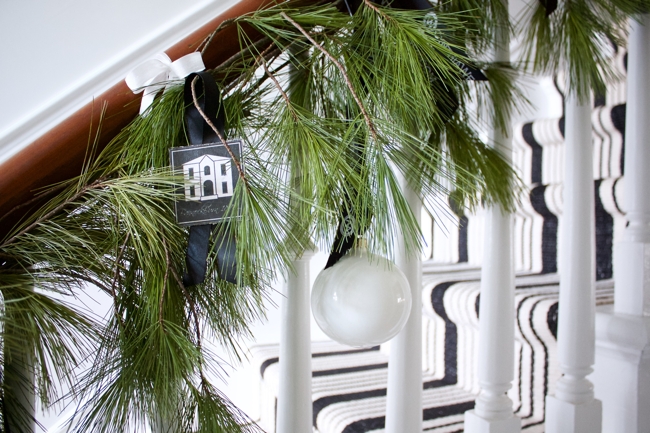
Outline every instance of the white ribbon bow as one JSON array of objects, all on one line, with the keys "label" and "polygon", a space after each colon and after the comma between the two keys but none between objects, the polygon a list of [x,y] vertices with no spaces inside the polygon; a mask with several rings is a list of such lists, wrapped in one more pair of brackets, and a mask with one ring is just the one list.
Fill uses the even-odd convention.
[{"label": "white ribbon bow", "polygon": [[192,73],[205,70],[205,66],[202,59],[200,52],[194,52],[178,59],[173,62],[165,53],[160,53],[153,58],[141,64],[128,73],[125,79],[126,84],[135,94],[143,92],[140,110],[141,115],[146,111],[153,102],[156,95],[161,89],[167,90],[170,81],[173,80],[183,79]]}]

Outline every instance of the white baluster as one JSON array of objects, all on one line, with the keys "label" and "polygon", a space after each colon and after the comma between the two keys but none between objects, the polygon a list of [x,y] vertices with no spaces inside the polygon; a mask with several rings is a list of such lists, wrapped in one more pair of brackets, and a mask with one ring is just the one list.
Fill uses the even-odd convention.
[{"label": "white baluster", "polygon": [[[521,431],[521,420],[513,414],[512,400],[506,394],[511,387],[514,376],[514,323],[514,274],[512,234],[512,216],[497,205],[487,207],[485,213],[483,255],[480,296],[479,325],[478,379],[481,390],[474,409],[465,413],[465,433],[517,433]],[[508,160],[512,158],[510,131],[503,131],[495,127],[492,132],[492,141],[497,145]],[[500,29],[497,36],[499,43],[495,44],[495,61],[510,62],[509,39],[507,32]]]},{"label": "white baluster", "polygon": [[486,433],[490,432],[515,433],[521,431],[521,420],[513,414],[512,400],[506,394],[511,387],[514,374],[514,283],[512,248],[512,217],[497,206],[491,206],[486,209],[485,215],[484,256],[482,266],[479,317],[479,330],[478,377],[481,390],[474,409],[465,413],[465,433]]},{"label": "white baluster", "polygon": [[312,431],[311,355],[310,324],[310,280],[309,265],[314,252],[308,249],[300,258],[293,261],[294,271],[289,274],[285,287],[285,291],[281,306],[281,328],[279,366],[279,388],[277,408],[277,433],[300,433]]},{"label": "white baluster", "polygon": [[605,309],[597,313],[596,326],[597,343],[594,382],[596,386],[596,396],[603,400],[603,432],[641,433],[650,431],[650,359],[648,355],[650,351],[650,168],[650,123],[647,118],[650,111],[650,84],[647,77],[650,66],[650,15],[646,14],[630,21],[628,61],[628,93],[626,115],[625,158],[625,181],[624,186],[626,218],[629,222],[622,239],[616,242],[614,252],[615,300],[614,311]]},{"label": "white baluster", "polygon": [[591,100],[581,101],[574,95],[568,94],[565,105],[565,173],[563,191],[563,216],[560,246],[563,250],[560,272],[560,282],[558,330],[558,358],[562,375],[556,384],[555,395],[546,398],[546,433],[601,433],[601,401],[594,399],[593,386],[586,376],[591,373],[594,362],[595,340],[594,323],[595,319],[594,222],[594,192],[592,150]]},{"label": "white baluster", "polygon": [[638,20],[632,20],[628,56],[628,97],[626,114],[625,177],[625,203],[626,217],[629,222],[624,239],[620,244],[621,270],[616,276],[615,312],[641,316],[650,316],[650,276],[647,262],[650,258],[650,251],[647,246],[650,242],[650,149],[648,142],[650,138],[650,123],[647,118],[650,113],[650,83],[648,83],[648,71],[650,71],[650,15],[642,15]]},{"label": "white baluster", "polygon": [[[412,297],[412,304],[411,313],[405,326],[397,336],[390,341],[390,351],[388,375],[386,424],[385,433],[422,433],[422,427],[422,284],[421,280],[422,272],[420,255],[416,253],[407,254],[403,239],[399,239],[396,263],[406,276],[410,285]],[[422,205],[419,197],[406,183],[405,179],[401,178],[402,191],[415,217],[419,224],[421,217]]]}]

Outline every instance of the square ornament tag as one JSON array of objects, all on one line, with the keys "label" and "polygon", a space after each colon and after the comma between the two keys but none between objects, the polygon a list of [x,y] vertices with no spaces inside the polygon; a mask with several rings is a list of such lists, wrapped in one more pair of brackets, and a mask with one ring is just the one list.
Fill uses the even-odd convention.
[{"label": "square ornament tag", "polygon": [[[239,178],[238,170],[228,150],[222,143],[203,144],[170,148],[170,161],[175,173],[183,174],[184,184],[181,198],[175,202],[175,211],[178,224],[186,226],[199,225],[218,222],[226,219],[225,212],[229,205]],[[234,156],[241,164],[242,144],[241,140],[227,140],[227,145]]]}]

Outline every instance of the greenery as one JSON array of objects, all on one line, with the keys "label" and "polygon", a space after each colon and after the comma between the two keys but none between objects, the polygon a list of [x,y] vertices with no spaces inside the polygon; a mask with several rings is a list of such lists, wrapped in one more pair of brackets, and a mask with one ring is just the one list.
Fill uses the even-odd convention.
[{"label": "greenery", "polygon": [[[342,1],[309,5],[293,0],[224,23],[206,43],[216,43],[224,26],[238,27],[241,51],[211,71],[223,90],[227,136],[244,138],[244,168],[229,210],[242,216],[218,225],[213,244],[220,230],[233,230],[237,240],[237,285],[218,279],[214,254],[208,258],[208,276],[203,284],[185,288],[182,279],[188,231],[174,223],[173,204],[182,180],[168,168],[168,148],[186,144],[182,82],[172,84],[143,117],[138,117],[98,155],[92,139],[82,174],[42,192],[54,197],[10,231],[0,242],[0,291],[2,295],[2,431],[19,431],[31,421],[20,397],[35,376],[37,398],[46,409],[67,403],[79,405],[70,431],[124,432],[145,424],[180,432],[255,432],[259,428],[223,396],[211,381],[220,374],[219,362],[207,341],[216,341],[239,355],[238,341],[249,334],[249,323],[264,315],[263,301],[277,273],[292,272],[292,260],[312,243],[326,249],[331,246],[340,216],[354,209],[356,234],[366,233],[371,251],[391,257],[396,233],[403,233],[412,252],[419,250],[421,234],[399,184],[403,176],[432,211],[448,196],[470,208],[493,202],[512,211],[520,186],[511,167],[494,146],[479,139],[480,132],[496,126],[507,133],[512,113],[525,101],[516,83],[518,72],[511,64],[492,63],[476,55],[492,45],[498,33],[512,30],[502,1],[453,0],[434,5],[430,11],[402,10],[364,0],[352,15]],[[600,89],[611,76],[598,45],[602,36],[622,44],[621,19],[642,9],[642,2],[597,0],[592,11],[585,0],[567,0],[549,17],[540,5],[530,7],[527,57],[534,71],[553,72],[566,63],[573,88],[581,95]],[[71,304],[88,283],[98,287],[113,303],[110,317],[100,318]],[[465,65],[481,69],[490,81],[467,80]],[[263,38],[252,41],[243,29],[253,27]]]},{"label": "greenery", "polygon": [[627,17],[648,10],[648,0],[559,0],[558,8],[548,16],[543,2],[536,2],[535,6],[529,8],[520,21],[519,28],[525,36],[525,60],[529,69],[537,73],[553,74],[561,70],[566,72],[569,85],[568,91],[582,99],[589,98],[592,91],[604,95],[606,83],[616,78],[610,61],[607,56],[612,43],[618,46],[625,46],[627,27]]}]

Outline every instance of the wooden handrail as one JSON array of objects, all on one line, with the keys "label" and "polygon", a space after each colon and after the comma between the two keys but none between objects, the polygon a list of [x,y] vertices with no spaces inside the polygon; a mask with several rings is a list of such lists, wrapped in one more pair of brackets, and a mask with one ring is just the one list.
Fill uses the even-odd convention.
[{"label": "wooden handrail", "polygon": [[[101,149],[131,121],[138,115],[140,95],[134,95],[124,82],[120,81],[112,87],[12,157],[0,166],[0,217],[12,211],[9,215],[0,222],[0,237],[6,233],[20,218],[40,203],[35,203],[19,208],[15,208],[33,199],[35,192],[39,189],[78,175],[81,169],[86,152],[89,136],[95,137],[102,105],[107,104],[107,110],[102,126],[98,144]],[[166,51],[170,58],[174,60],[192,52],[224,21],[252,12],[272,3],[273,0],[241,0],[241,1]],[[222,29],[203,55],[204,62],[209,70],[215,67],[239,51],[239,39],[235,25]],[[262,37],[250,30],[252,40]]]}]

